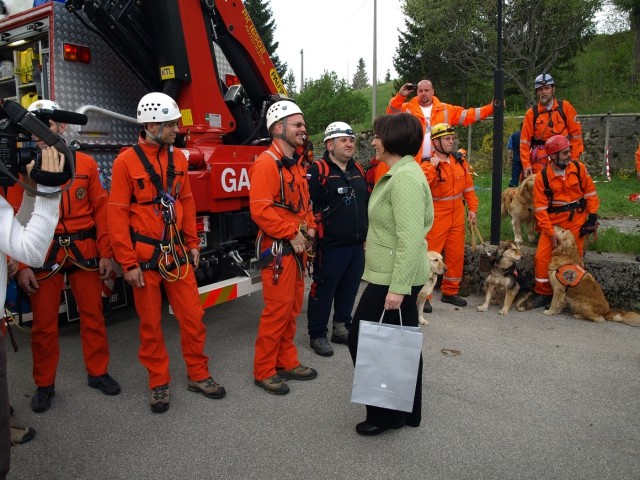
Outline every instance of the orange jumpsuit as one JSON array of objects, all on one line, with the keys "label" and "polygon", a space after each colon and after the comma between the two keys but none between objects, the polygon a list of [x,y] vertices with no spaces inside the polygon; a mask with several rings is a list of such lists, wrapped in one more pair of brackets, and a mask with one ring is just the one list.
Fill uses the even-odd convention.
[{"label": "orange jumpsuit", "polygon": [[[429,120],[425,118],[417,97],[412,98],[409,102],[403,102],[407,98],[398,94],[390,100],[387,109],[387,114],[391,114],[407,112],[419,119],[423,129],[423,135],[427,128],[430,128],[440,123],[447,123],[453,126],[468,126],[486,118],[494,113],[493,103],[477,108],[473,108],[465,109],[464,107],[447,104],[442,102],[435,96],[432,97],[432,105],[431,116]],[[376,183],[389,169],[385,163],[381,163],[376,169],[375,176]],[[415,158],[419,164],[422,160],[422,146]]]},{"label": "orange jumpsuit", "polygon": [[[294,239],[301,224],[306,223],[307,227],[315,229],[314,221],[304,167],[297,163],[289,168],[283,167],[281,171],[284,181],[284,199],[281,198],[280,172],[276,160],[282,158],[282,153],[273,145],[260,155],[249,170],[250,182],[250,208],[252,218],[260,229],[259,236],[263,235],[260,247],[261,253],[271,247],[274,240],[290,240]],[[297,350],[293,341],[296,330],[296,318],[302,308],[304,293],[304,272],[300,272],[294,253],[282,255],[282,269],[277,284],[273,284],[273,265],[266,266],[261,273],[263,290],[264,308],[261,316],[255,345],[254,368],[254,379],[261,381],[276,374],[276,368],[293,369],[300,365]],[[292,210],[277,206],[273,202],[291,204]],[[305,255],[297,256],[303,266],[306,261]]]},{"label": "orange jumpsuit", "polygon": [[0,195],[4,197],[9,204],[13,207],[15,215],[17,214],[20,208],[23,199],[24,189],[20,184],[17,183],[13,185],[8,187],[2,187],[0,190]]},{"label": "orange jumpsuit", "polygon": [[549,282],[548,273],[548,265],[551,259],[552,245],[552,238],[554,234],[554,224],[573,232],[581,256],[585,239],[578,234],[590,213],[597,213],[599,206],[599,201],[595,186],[584,165],[578,161],[580,172],[579,177],[575,163],[570,162],[564,171],[556,172],[551,163],[545,166],[550,189],[553,193],[553,207],[563,207],[584,198],[587,207],[581,212],[577,210],[571,211],[548,213],[549,199],[544,192],[544,182],[541,174],[536,176],[534,184],[534,205],[536,220],[541,233],[535,256],[535,292],[542,295],[552,295],[552,289]]},{"label": "orange jumpsuit", "polygon": [[[33,377],[36,385],[42,387],[54,385],[60,355],[58,337],[58,318],[61,292],[64,286],[64,276],[62,272],[67,271],[67,277],[77,304],[80,317],[80,332],[84,362],[89,376],[99,376],[108,371],[109,354],[102,299],[102,281],[97,270],[86,270],[73,266],[69,260],[65,261],[61,272],[39,281],[65,258],[64,248],[58,249],[55,258],[51,258],[53,247],[65,239],[64,235],[71,235],[72,241],[84,260],[96,259],[95,268],[100,258],[112,258],[107,225],[107,193],[100,181],[98,165],[93,158],[80,152],[76,152],[76,177],[71,187],[61,195],[60,214],[52,245],[47,256],[43,270],[34,269],[39,286],[36,293],[29,295],[33,313],[31,340],[33,363]],[[95,228],[95,234],[88,234],[88,238],[72,240],[80,232],[88,232]],[[79,261],[72,248],[68,248],[68,254]],[[22,264],[19,268],[28,268]]]},{"label": "orange jumpsuit", "polygon": [[464,264],[466,205],[469,210],[477,213],[479,203],[474,188],[473,180],[466,161],[459,162],[450,154],[447,161],[442,161],[435,167],[428,161],[423,162],[421,166],[425,174],[432,193],[434,209],[434,225],[427,235],[428,249],[440,252],[444,251],[445,261],[448,268],[443,278],[441,289],[443,295],[457,295],[462,277]]},{"label": "orange jumpsuit", "polygon": [[[523,170],[531,168],[533,173],[539,173],[543,166],[547,165],[547,158],[543,146],[545,141],[554,135],[566,135],[571,143],[571,159],[578,160],[584,149],[583,145],[581,125],[578,119],[576,110],[567,100],[563,100],[563,111],[566,117],[566,123],[558,111],[558,101],[554,98],[552,107],[550,111],[544,106],[538,102],[534,107],[527,110],[523,122],[521,131],[520,150],[521,161]],[[534,128],[533,121],[533,108],[538,108],[539,114]],[[532,152],[536,148],[535,158],[532,158]]]},{"label": "orange jumpsuit", "polygon": [[[165,290],[179,324],[182,354],[186,364],[188,376],[196,382],[209,377],[208,358],[204,352],[206,330],[202,320],[204,312],[200,302],[193,268],[189,267],[186,277],[175,281],[166,281],[157,270],[143,270],[145,286],[133,289],[136,310],[140,318],[139,333],[140,337],[139,360],[148,372],[150,389],[170,383],[169,360],[161,326],[162,308],[161,284]],[[109,231],[115,257],[125,271],[129,271],[154,258],[154,246],[142,241],[133,242],[130,229],[150,239],[162,240],[165,227],[160,205],[153,202],[158,193],[143,165],[132,147],[119,155],[114,162],[112,170],[112,184],[108,207]],[[175,198],[176,224],[182,233],[187,251],[199,247],[195,218],[196,212],[188,175],[188,163],[182,151],[174,148],[173,153],[175,176],[170,194]],[[138,143],[152,166],[162,178],[163,189],[167,189],[168,147],[148,144],[141,137]]]},{"label": "orange jumpsuit", "polygon": [[635,153],[636,172],[640,175],[640,145],[639,145]]}]

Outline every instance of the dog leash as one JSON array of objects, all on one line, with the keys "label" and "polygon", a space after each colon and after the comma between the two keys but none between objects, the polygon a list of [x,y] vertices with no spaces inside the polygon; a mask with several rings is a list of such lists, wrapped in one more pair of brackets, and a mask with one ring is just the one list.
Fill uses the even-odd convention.
[{"label": "dog leash", "polygon": [[482,246],[483,252],[486,256],[490,256],[490,255],[484,244],[484,241],[482,236],[477,225],[478,224],[472,224],[470,223],[468,224],[471,236],[471,247],[474,254],[478,249],[477,247],[476,236]]}]

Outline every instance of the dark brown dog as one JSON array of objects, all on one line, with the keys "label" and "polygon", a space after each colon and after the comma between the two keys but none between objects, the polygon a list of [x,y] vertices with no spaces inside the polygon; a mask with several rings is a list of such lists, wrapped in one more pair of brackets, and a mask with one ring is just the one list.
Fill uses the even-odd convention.
[{"label": "dark brown dog", "polygon": [[555,226],[555,233],[560,239],[559,245],[553,250],[551,260],[549,264],[549,278],[553,291],[553,298],[549,309],[544,311],[547,316],[561,313],[565,305],[569,305],[574,318],[584,319],[596,322],[612,321],[619,322],[634,326],[640,326],[640,314],[621,310],[611,310],[600,285],[592,275],[584,270],[584,262],[578,252],[574,236],[571,231]]},{"label": "dark brown dog", "polygon": [[485,280],[484,288],[485,292],[485,299],[484,303],[476,307],[477,311],[483,312],[488,310],[489,305],[496,294],[500,291],[504,291],[504,301],[503,306],[499,312],[500,315],[506,315],[515,301],[516,307],[520,307],[531,294],[531,290],[517,270],[517,262],[521,260],[522,254],[517,244],[512,241],[502,241],[491,258],[491,268],[490,272]]}]

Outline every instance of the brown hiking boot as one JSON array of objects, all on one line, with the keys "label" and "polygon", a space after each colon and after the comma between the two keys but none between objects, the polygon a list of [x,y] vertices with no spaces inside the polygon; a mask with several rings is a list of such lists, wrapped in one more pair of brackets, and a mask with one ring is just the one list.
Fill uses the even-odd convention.
[{"label": "brown hiking boot", "polygon": [[162,413],[166,412],[169,408],[169,384],[155,387],[151,390],[150,405],[152,412],[157,413]]},{"label": "brown hiking boot", "polygon": [[276,395],[283,395],[289,393],[290,389],[286,383],[284,383],[284,379],[277,374],[261,381],[256,379],[254,381],[255,385],[259,386],[265,390],[269,393]]},{"label": "brown hiking boot", "polygon": [[188,380],[188,390],[195,392],[199,392],[203,393],[206,397],[214,399],[221,399],[226,395],[226,391],[223,386],[220,385],[211,378],[213,377],[208,377],[203,380],[199,381]]},{"label": "brown hiking boot", "polygon": [[301,365],[293,369],[289,370],[278,370],[278,375],[285,380],[311,380],[317,377],[317,372],[315,369]]}]

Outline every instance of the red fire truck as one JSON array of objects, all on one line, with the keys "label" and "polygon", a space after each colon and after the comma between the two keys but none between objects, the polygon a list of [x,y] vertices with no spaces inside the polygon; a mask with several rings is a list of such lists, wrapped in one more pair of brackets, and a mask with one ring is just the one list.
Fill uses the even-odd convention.
[{"label": "red fire truck", "polygon": [[[17,101],[25,107],[37,99],[53,99],[65,109],[87,114],[89,120],[86,125],[70,125],[65,136],[72,146],[97,158],[108,189],[112,162],[121,149],[135,143],[140,126],[135,121],[137,102],[145,93],[161,90],[175,99],[182,110],[179,146],[189,158],[190,178],[198,213],[197,223],[201,242],[201,262],[196,272],[203,306],[208,307],[261,289],[259,272],[252,268],[256,228],[251,220],[248,207],[248,168],[270,141],[265,125],[265,114],[269,105],[286,95],[286,90],[242,1],[168,0],[69,0],[65,3],[52,2],[11,15],[0,22],[0,97]],[[113,298],[115,305],[123,305],[127,299]]]}]

